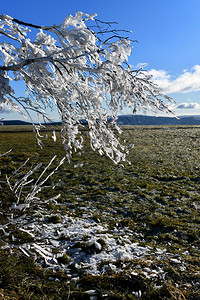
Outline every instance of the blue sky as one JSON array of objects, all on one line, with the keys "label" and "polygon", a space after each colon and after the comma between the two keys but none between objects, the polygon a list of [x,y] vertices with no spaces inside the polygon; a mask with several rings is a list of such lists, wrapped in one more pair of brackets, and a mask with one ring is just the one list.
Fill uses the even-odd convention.
[{"label": "blue sky", "polygon": [[[100,20],[107,21],[117,21],[119,29],[125,29],[133,31],[132,38],[138,40],[139,43],[135,43],[129,62],[135,66],[140,63],[147,63],[146,69],[152,72],[155,82],[161,87],[162,91],[175,99],[176,103],[175,111],[178,115],[195,114],[200,114],[200,19],[199,15],[200,9],[200,1],[198,0],[124,0],[97,0],[99,1],[83,0],[70,1],[64,0],[37,0],[33,1],[17,0],[0,0],[1,13],[10,15],[18,19],[28,22],[41,25],[60,24],[67,15],[73,14],[77,11],[82,11],[90,14],[97,13]],[[9,113],[1,113],[0,118],[8,119],[21,118],[15,114]]]}]

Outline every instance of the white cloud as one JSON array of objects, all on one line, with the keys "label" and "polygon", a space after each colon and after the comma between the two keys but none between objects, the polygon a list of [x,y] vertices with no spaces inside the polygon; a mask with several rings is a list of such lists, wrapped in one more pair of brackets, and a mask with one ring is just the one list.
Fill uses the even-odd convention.
[{"label": "white cloud", "polygon": [[10,114],[8,113],[13,113],[15,110],[8,104],[2,103],[0,106],[0,114],[3,113]]},{"label": "white cloud", "polygon": [[152,80],[159,86],[162,92],[166,94],[175,93],[184,93],[198,91],[200,90],[200,65],[196,65],[190,70],[184,70],[183,73],[176,78],[174,78],[165,71],[163,70],[157,70],[153,69],[149,71],[153,76]]},{"label": "white cloud", "polygon": [[181,103],[175,107],[178,109],[199,109],[200,108],[200,104],[198,103]]}]

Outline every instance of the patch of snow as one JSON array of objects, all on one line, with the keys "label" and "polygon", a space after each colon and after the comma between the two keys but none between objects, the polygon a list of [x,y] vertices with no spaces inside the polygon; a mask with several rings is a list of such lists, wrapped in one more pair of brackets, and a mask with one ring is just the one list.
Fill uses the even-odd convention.
[{"label": "patch of snow", "polygon": [[[132,275],[136,276],[141,273],[147,278],[165,278],[165,273],[161,267],[153,267],[153,260],[165,260],[175,264],[179,264],[184,271],[185,266],[176,258],[172,254],[167,253],[166,249],[153,248],[148,246],[140,246],[139,241],[143,238],[137,235],[138,242],[132,242],[132,238],[135,233],[131,230],[126,230],[116,227],[111,231],[106,224],[98,223],[91,219],[86,214],[81,218],[76,218],[69,216],[59,216],[61,222],[57,223],[47,223],[46,220],[51,216],[46,213],[44,217],[41,212],[40,217],[37,217],[37,220],[30,219],[24,220],[24,224],[21,226],[22,230],[34,238],[34,242],[27,243],[19,245],[11,245],[17,247],[26,255],[35,257],[36,262],[45,267],[65,271],[67,274],[72,275],[71,281],[77,281],[81,273],[86,273],[94,275],[99,275],[105,272],[110,271],[117,273],[124,270],[129,262],[134,261],[145,260],[146,266],[141,267],[139,264],[134,267],[134,269],[130,270]],[[67,255],[68,259],[64,259],[63,255]],[[77,274],[73,274],[74,270]],[[122,262],[119,264],[115,263]]]}]

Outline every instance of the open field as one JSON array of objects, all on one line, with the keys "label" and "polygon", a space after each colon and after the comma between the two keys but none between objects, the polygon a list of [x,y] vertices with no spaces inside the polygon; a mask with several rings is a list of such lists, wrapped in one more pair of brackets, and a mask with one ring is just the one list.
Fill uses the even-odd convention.
[{"label": "open field", "polygon": [[[200,204],[200,126],[165,126],[129,127],[125,126],[123,136],[127,145],[134,144],[128,158],[132,164],[115,165],[107,158],[94,153],[86,144],[81,155],[75,153],[71,164],[65,163],[49,180],[49,184],[59,183],[54,189],[47,189],[40,194],[41,199],[48,199],[60,193],[61,195],[57,202],[48,203],[29,210],[28,217],[37,226],[37,230],[45,234],[36,236],[36,229],[28,223],[24,223],[24,228],[35,234],[38,245],[55,254],[58,259],[56,263],[37,258],[37,266],[30,257],[26,257],[16,248],[11,256],[6,248],[0,252],[0,299],[51,299],[110,299],[186,299],[195,300],[200,299],[200,254],[199,250]],[[3,125],[0,129],[0,153],[13,149],[9,154],[0,158],[1,181],[5,181],[5,175],[11,174],[30,156],[30,160],[24,168],[24,172],[41,161],[46,165],[53,156],[58,155],[54,165],[65,155],[60,139],[55,143],[51,138],[51,132],[44,132],[44,147],[40,149],[31,130],[22,126],[15,128],[7,126],[3,131]],[[6,221],[6,214],[12,197],[5,185],[1,183],[0,192],[0,221],[3,225]],[[21,232],[16,228],[12,228],[15,244],[36,242],[27,234]],[[4,241],[3,233],[0,229],[0,238]]]}]

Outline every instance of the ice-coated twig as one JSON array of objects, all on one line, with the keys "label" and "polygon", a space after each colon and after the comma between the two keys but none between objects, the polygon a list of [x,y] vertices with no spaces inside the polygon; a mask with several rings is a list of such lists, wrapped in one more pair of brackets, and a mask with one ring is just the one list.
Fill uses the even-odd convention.
[{"label": "ice-coated twig", "polygon": [[[15,243],[15,244],[8,242],[9,237],[13,242],[15,239],[13,234],[17,230],[28,234],[31,238],[35,238],[35,234],[29,229],[25,229],[24,225],[34,224],[33,220],[28,213],[32,210],[37,206],[39,210],[40,205],[44,204],[51,201],[55,202],[60,196],[60,194],[53,197],[49,199],[43,200],[36,196],[42,189],[46,188],[44,185],[49,178],[53,175],[64,162],[65,158],[61,159],[57,166],[48,174],[49,167],[51,166],[56,157],[55,155],[37,178],[37,179],[32,178],[34,174],[42,165],[41,163],[37,164],[34,168],[29,170],[21,179],[18,179],[18,173],[21,177],[22,168],[28,163],[29,159],[24,163],[15,171],[10,176],[6,176],[6,180],[2,181],[6,186],[8,190],[12,193],[14,201],[11,205],[9,209],[11,213],[6,214],[7,222],[0,226],[0,230],[2,231],[1,237],[0,239],[4,248],[6,247],[11,250],[15,247],[19,249],[26,255],[38,256],[35,254],[42,255],[46,260],[46,256],[48,256],[48,259],[54,255],[50,252],[44,249],[39,245],[37,245],[37,239],[30,243],[20,244]],[[31,249],[36,252],[34,255],[30,250]],[[46,177],[43,179],[44,175]]]},{"label": "ice-coated twig", "polygon": [[6,155],[12,151],[12,149],[8,150],[7,152],[0,154],[0,158]]}]

